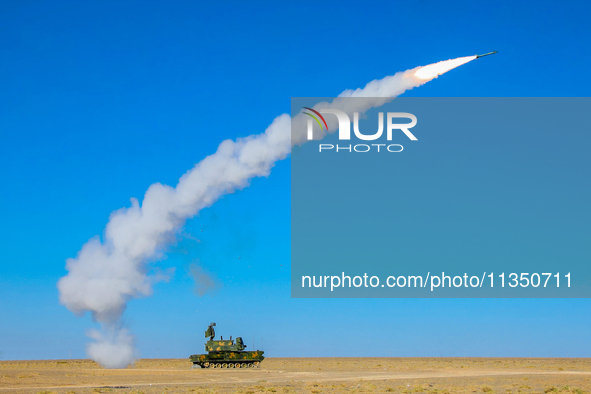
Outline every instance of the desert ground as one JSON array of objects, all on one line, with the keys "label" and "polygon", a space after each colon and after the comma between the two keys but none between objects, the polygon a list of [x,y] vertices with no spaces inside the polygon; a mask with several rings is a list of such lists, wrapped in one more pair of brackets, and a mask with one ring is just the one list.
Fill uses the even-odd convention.
[{"label": "desert ground", "polygon": [[266,358],[258,369],[192,369],[188,359],[141,359],[127,369],[105,369],[89,360],[0,361],[0,393],[72,394],[77,393],[145,394],[164,393],[218,394],[297,393],[313,394],[348,393],[539,393],[591,393],[591,359],[555,358]]}]

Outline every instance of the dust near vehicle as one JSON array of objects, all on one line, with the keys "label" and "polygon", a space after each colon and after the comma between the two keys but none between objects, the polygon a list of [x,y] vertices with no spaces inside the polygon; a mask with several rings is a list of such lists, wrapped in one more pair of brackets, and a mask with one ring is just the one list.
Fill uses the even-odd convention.
[{"label": "dust near vehicle", "polygon": [[215,323],[211,323],[205,333],[205,337],[210,337],[205,345],[205,349],[209,354],[196,354],[189,357],[194,367],[197,366],[204,368],[254,368],[259,367],[264,358],[264,351],[245,351],[246,346],[241,337],[237,337],[234,343],[231,336],[229,340],[220,339],[215,341]]}]

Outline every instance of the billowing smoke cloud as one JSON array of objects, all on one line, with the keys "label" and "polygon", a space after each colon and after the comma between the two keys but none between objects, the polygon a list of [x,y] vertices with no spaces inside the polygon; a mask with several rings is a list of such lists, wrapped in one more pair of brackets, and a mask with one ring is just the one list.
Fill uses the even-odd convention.
[{"label": "billowing smoke cloud", "polygon": [[87,334],[94,342],[89,343],[86,350],[89,357],[95,361],[108,368],[123,368],[133,363],[136,357],[134,338],[125,327],[107,326],[103,328],[102,332],[95,329],[88,330]]},{"label": "billowing smoke cloud", "polygon": [[220,287],[220,284],[212,275],[199,265],[195,263],[191,263],[189,267],[189,275],[194,279],[195,283],[194,293],[200,297],[215,290]]},{"label": "billowing smoke cloud", "polygon": [[[275,163],[290,155],[292,144],[303,144],[306,139],[305,133],[291,135],[291,120],[289,115],[283,114],[274,119],[264,133],[221,143],[215,153],[203,159],[181,177],[176,187],[155,183],[148,188],[141,205],[137,199],[131,199],[131,206],[113,212],[106,227],[102,242],[97,236],[86,243],[75,258],[68,259],[66,263],[67,275],[58,282],[60,302],[78,316],[91,312],[93,320],[101,324],[101,331],[92,330],[87,335],[95,341],[88,345],[87,352],[92,359],[109,368],[122,368],[133,362],[136,355],[131,334],[122,326],[121,317],[130,299],[151,296],[153,284],[166,278],[162,275],[149,275],[150,264],[161,258],[167,244],[174,241],[187,220],[215,202],[222,196],[247,187],[254,177],[268,176]],[[331,108],[349,111],[350,100],[339,99],[350,97],[375,97],[366,101],[366,108],[353,108],[360,113],[385,103],[409,89],[419,86],[451,69],[473,59],[470,57],[450,60],[410,70],[370,82],[363,89],[347,90],[331,103],[320,103],[314,107],[318,109]],[[336,131],[336,120],[329,116],[329,130]],[[307,121],[300,113],[293,118],[295,124]],[[314,137],[318,139],[323,137],[319,134]]]}]

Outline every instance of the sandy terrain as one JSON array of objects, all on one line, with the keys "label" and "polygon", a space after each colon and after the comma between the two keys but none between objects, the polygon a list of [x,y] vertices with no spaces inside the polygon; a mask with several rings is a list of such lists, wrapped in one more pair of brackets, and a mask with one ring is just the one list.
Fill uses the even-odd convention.
[{"label": "sandy terrain", "polygon": [[521,393],[591,393],[591,359],[524,359],[502,358],[272,358],[264,360],[260,369],[192,369],[189,360],[167,359],[140,359],[133,367],[117,370],[103,369],[94,362],[86,360],[7,361],[0,361],[0,393],[96,393],[129,394],[176,393],[212,394],[233,393],[249,394],[264,393],[307,393],[311,394],[346,393]]}]

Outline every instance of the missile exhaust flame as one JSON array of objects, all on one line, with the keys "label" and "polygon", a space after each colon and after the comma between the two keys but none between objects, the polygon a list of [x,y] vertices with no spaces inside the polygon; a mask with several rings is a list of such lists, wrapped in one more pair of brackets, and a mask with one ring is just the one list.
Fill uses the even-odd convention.
[{"label": "missile exhaust flame", "polygon": [[476,59],[478,56],[469,56],[443,61],[422,67],[418,68],[414,73],[414,77],[415,77],[421,80],[428,81],[433,79],[451,70],[469,62]]}]

